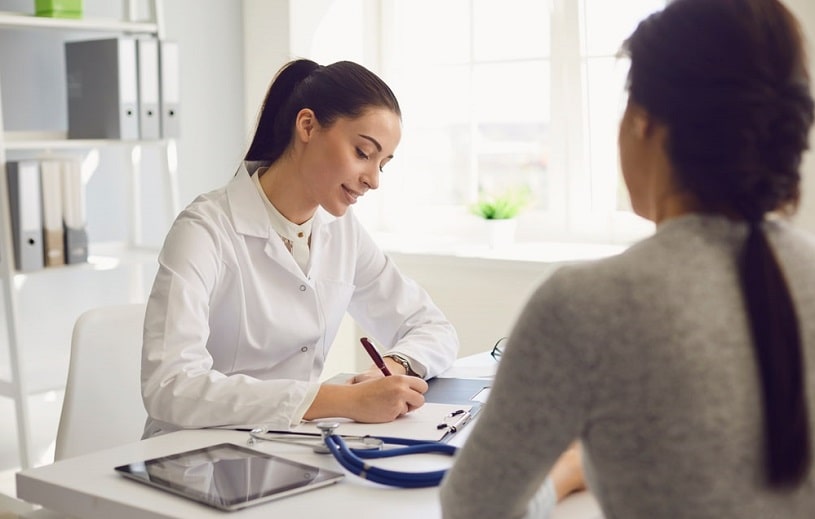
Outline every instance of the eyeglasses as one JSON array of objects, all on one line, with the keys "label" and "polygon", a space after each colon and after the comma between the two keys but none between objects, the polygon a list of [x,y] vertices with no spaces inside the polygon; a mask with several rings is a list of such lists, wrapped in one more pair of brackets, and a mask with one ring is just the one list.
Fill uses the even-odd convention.
[{"label": "eyeglasses", "polygon": [[491,356],[497,361],[499,361],[501,356],[502,356],[506,341],[509,337],[502,337],[495,343],[490,353]]}]

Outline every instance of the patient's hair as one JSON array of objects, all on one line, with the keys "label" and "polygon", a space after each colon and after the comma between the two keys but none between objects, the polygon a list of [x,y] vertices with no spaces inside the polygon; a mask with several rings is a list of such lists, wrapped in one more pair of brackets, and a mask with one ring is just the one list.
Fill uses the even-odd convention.
[{"label": "patient's hair", "polygon": [[402,117],[397,99],[385,82],[372,72],[361,65],[348,61],[342,61],[323,66],[306,59],[297,59],[283,66],[272,81],[261,109],[255,134],[245,159],[275,162],[289,146],[293,135],[295,119],[300,110],[307,108],[312,109],[321,126],[328,127],[341,117],[356,118],[371,108],[385,108]]},{"label": "patient's hair", "polygon": [[743,252],[741,276],[763,392],[767,477],[771,487],[798,486],[810,471],[811,446],[799,325],[790,291],[761,224],[768,211],[794,212],[800,195],[800,164],[813,120],[813,105],[801,30],[795,17],[777,0],[673,0],[665,8],[642,21],[624,45],[623,51],[632,59],[627,83],[631,101],[641,106],[669,129],[666,150],[680,185],[695,195],[706,211],[741,215],[751,226]]}]

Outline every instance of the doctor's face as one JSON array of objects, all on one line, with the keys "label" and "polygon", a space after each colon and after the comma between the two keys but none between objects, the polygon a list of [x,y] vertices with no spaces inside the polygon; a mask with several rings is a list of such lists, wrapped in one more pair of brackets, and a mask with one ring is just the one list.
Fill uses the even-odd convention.
[{"label": "doctor's face", "polygon": [[310,134],[303,153],[301,171],[313,202],[321,206],[332,215],[340,216],[363,195],[370,189],[376,189],[379,185],[379,177],[383,167],[390,161],[401,138],[401,122],[398,115],[386,108],[371,108],[356,118],[339,118],[331,126],[323,127],[316,123]]}]

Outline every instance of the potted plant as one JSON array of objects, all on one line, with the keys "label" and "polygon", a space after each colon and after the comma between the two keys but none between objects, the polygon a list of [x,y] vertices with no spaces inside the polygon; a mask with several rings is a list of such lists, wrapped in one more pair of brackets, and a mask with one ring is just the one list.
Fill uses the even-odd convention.
[{"label": "potted plant", "polygon": [[516,217],[530,204],[530,193],[528,189],[516,189],[507,190],[497,194],[482,194],[477,202],[470,207],[472,213],[484,219],[487,224],[489,240],[489,244],[493,248],[511,244],[514,240],[517,223]]}]

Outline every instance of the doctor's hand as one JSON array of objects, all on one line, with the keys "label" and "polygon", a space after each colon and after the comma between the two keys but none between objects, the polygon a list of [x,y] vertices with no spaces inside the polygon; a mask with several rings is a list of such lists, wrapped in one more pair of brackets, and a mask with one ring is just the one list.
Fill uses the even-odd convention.
[{"label": "doctor's hand", "polygon": [[355,400],[358,402],[354,410],[354,416],[349,416],[359,422],[375,423],[391,421],[420,407],[424,404],[424,394],[428,388],[427,382],[417,377],[402,375],[396,375],[385,377],[380,375],[379,377],[351,385],[350,388],[357,392]]},{"label": "doctor's hand", "polygon": [[349,385],[337,385],[325,384],[321,386],[311,406],[303,417],[308,420],[331,417],[343,417],[366,423],[380,423],[392,421],[424,404],[424,393],[428,390],[427,382],[420,378],[402,375],[383,377],[380,372],[380,377]]},{"label": "doctor's hand", "polygon": [[[384,377],[380,369],[375,365],[371,365],[367,370],[356,375],[350,380],[350,383],[357,383]],[[389,357],[385,357],[383,360],[391,373],[395,375],[398,374],[407,374],[404,366]]]}]

